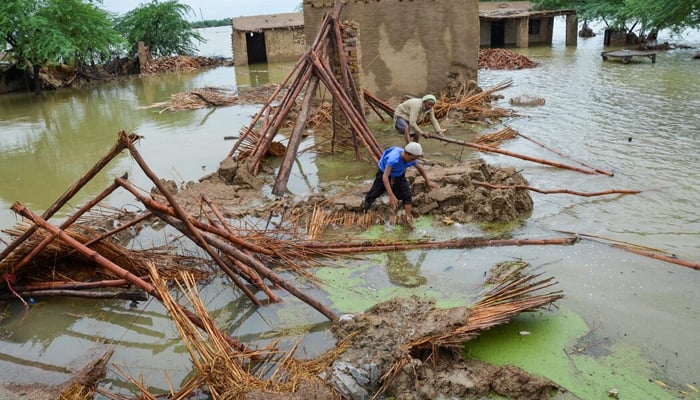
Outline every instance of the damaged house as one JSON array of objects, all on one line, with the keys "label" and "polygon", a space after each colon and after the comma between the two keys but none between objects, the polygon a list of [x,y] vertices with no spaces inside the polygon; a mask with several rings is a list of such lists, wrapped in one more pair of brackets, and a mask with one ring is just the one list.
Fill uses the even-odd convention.
[{"label": "damaged house", "polygon": [[238,66],[259,63],[296,61],[306,48],[304,29],[304,15],[300,13],[283,13],[279,14],[232,18],[232,50],[234,57],[234,65]]}]

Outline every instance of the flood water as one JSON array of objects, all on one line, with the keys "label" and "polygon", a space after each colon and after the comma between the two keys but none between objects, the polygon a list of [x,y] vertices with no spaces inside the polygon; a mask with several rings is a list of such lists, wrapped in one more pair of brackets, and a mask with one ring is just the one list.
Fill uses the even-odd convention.
[{"label": "flood water", "polygon": [[[616,61],[601,61],[602,36],[580,40],[577,47],[564,47],[563,35],[556,35],[553,46],[517,50],[540,64],[538,68],[513,71],[479,71],[479,85],[485,88],[512,78],[499,105],[509,108],[508,98],[525,95],[545,98],[545,106],[514,108],[524,116],[503,123],[576,159],[614,173],[614,177],[582,174],[500,155],[475,154],[496,165],[517,167],[533,187],[545,190],[567,189],[582,192],[626,189],[643,191],[636,195],[581,196],[530,192],[535,202],[533,215],[510,234],[518,239],[562,236],[559,230],[586,235],[574,246],[497,247],[462,251],[408,252],[398,261],[379,254],[362,263],[362,284],[346,291],[343,282],[331,282],[312,293],[339,312],[358,312],[384,295],[429,294],[448,302],[477,290],[486,271],[496,263],[520,258],[547,276],[554,276],[566,296],[558,305],[581,316],[596,336],[631,346],[662,372],[653,378],[681,386],[700,383],[700,312],[700,271],[612,248],[612,240],[668,251],[683,260],[700,264],[699,150],[700,60],[690,59],[700,46],[698,31],[675,42],[697,47],[657,53],[656,64],[642,57],[624,65]],[[209,70],[138,78],[86,87],[33,94],[19,93],[0,96],[0,229],[10,228],[19,220],[8,208],[17,200],[38,214],[49,206],[114,145],[119,129],[143,135],[137,149],[158,176],[184,183],[214,171],[235,142],[224,139],[238,134],[260,107],[253,105],[170,113],[144,107],[167,100],[173,94],[210,85],[240,90],[284,78],[292,65],[263,65],[244,68],[222,67]],[[60,383],[81,360],[110,348],[116,350],[111,362],[155,389],[167,389],[168,377],[177,387],[191,370],[188,354],[162,307],[153,301],[131,307],[128,302],[52,298],[38,300],[27,310],[18,302],[4,303],[0,331],[0,381]],[[286,337],[287,343],[302,339],[301,356],[312,356],[331,344],[324,317],[282,292],[285,304],[254,308],[225,282],[216,280],[201,290],[205,303],[225,331],[247,343],[265,343],[275,337]],[[288,187],[296,196],[311,193],[324,182],[343,177],[359,184],[373,177],[373,166],[339,165],[333,160],[306,152],[293,173]],[[130,157],[124,153],[72,200],[71,206],[81,206],[124,173],[129,172],[129,180],[148,190],[151,186]],[[520,137],[503,144],[501,148],[547,160],[568,161]],[[419,229],[414,235],[468,236],[482,233],[476,226],[456,226],[435,231]],[[228,36],[214,28],[205,55],[226,55],[230,45]],[[432,142],[425,143],[427,155],[459,154],[463,149]],[[117,193],[107,198],[110,205],[122,208],[140,209],[130,195]],[[107,381],[111,390],[129,393],[126,381],[111,367]],[[133,247],[146,248],[163,240],[161,232],[134,240]],[[416,265],[410,285],[396,273],[396,263]],[[381,143],[400,143],[388,124],[376,134]],[[463,128],[448,125],[448,134],[461,139],[471,134]]]}]

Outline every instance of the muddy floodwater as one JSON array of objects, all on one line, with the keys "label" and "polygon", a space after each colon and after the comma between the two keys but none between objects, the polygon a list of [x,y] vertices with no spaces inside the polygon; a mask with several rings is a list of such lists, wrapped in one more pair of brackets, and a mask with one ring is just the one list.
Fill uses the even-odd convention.
[{"label": "muddy floodwater", "polygon": [[[304,282],[296,283],[338,313],[357,313],[394,296],[420,295],[435,298],[440,306],[469,305],[475,298],[490,267],[506,260],[524,260],[532,271],[555,277],[566,297],[553,308],[517,317],[512,323],[485,333],[466,345],[465,354],[494,364],[513,364],[560,384],[570,391],[564,398],[603,399],[614,389],[625,399],[700,399],[700,271],[625,251],[614,244],[635,244],[649,251],[662,250],[690,262],[700,264],[699,155],[700,61],[691,57],[700,50],[700,34],[692,31],[679,38],[664,36],[660,39],[694,47],[658,52],[655,63],[644,57],[625,63],[601,58],[603,35],[579,40],[577,47],[565,47],[563,35],[556,34],[553,46],[517,50],[540,64],[535,69],[479,72],[479,85],[486,88],[512,78],[513,85],[502,91],[498,106],[515,108],[522,116],[502,123],[559,151],[615,175],[587,175],[501,155],[475,153],[455,145],[432,141],[423,143],[428,157],[444,160],[481,157],[493,165],[514,166],[536,189],[596,192],[614,189],[642,190],[636,195],[581,196],[532,192],[534,211],[528,219],[505,230],[513,238],[559,237],[563,232],[581,234],[581,241],[572,246],[493,247],[464,250],[416,251],[370,254],[359,260],[329,260],[313,272],[325,282],[320,288]],[[241,90],[284,79],[292,64],[274,64],[141,77],[94,86],[33,94],[19,93],[0,96],[0,229],[10,228],[19,220],[8,208],[17,200],[37,213],[46,209],[114,144],[119,129],[143,135],[137,149],[159,177],[185,183],[214,171],[234,144],[227,136],[236,136],[261,106],[251,105],[168,113],[139,108],[169,99],[169,95],[209,85]],[[26,384],[63,382],[85,360],[113,348],[111,363],[157,392],[167,391],[169,381],[178,388],[192,369],[189,357],[168,315],[156,300],[139,303],[65,298],[29,299],[28,309],[16,300],[0,303],[0,382]],[[300,341],[297,357],[313,357],[334,345],[326,318],[284,291],[277,292],[285,302],[256,308],[226,280],[214,280],[201,289],[203,300],[223,331],[255,347],[279,338],[282,348]],[[367,183],[374,177],[374,166],[338,160],[308,151],[301,153],[289,180],[290,195],[305,197],[340,179],[347,186]],[[418,218],[413,233],[396,226],[376,226],[361,235],[373,238],[454,238],[490,235],[489,226],[432,224],[428,218]],[[69,205],[82,205],[127,171],[131,182],[148,190],[152,186],[125,153],[88,185]],[[504,143],[501,148],[534,157],[565,162],[563,158],[527,140],[517,138]],[[165,243],[173,236],[168,230],[148,228],[130,242],[133,248],[147,248]],[[103,385],[109,391],[132,394],[132,385],[112,366]],[[388,122],[373,121],[371,125],[379,142],[386,146],[402,142]],[[143,207],[126,193],[118,192],[107,198],[109,205],[137,211]],[[475,130],[444,122],[449,137],[471,141]],[[536,107],[512,107],[508,100],[517,96],[542,97],[546,104]],[[212,33],[226,50],[228,36]],[[313,134],[302,143],[302,150],[313,146]],[[484,127],[486,132],[503,126]]]}]

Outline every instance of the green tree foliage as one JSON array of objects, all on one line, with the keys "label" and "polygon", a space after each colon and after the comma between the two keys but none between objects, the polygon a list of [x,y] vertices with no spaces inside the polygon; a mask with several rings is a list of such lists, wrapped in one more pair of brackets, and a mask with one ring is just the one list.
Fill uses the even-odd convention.
[{"label": "green tree foliage", "polygon": [[63,63],[78,66],[106,60],[118,47],[121,42],[120,37],[113,28],[107,12],[98,8],[90,2],[79,0],[1,0],[0,5],[0,36],[6,43],[6,50],[19,68],[33,71],[35,79],[35,88],[38,92],[38,73],[41,67],[55,65]]},{"label": "green tree foliage", "polygon": [[149,3],[139,5],[136,9],[130,11],[118,19],[116,27],[125,37],[134,53],[137,49],[137,44],[141,41],[150,48],[151,54],[156,57],[175,55],[193,55],[197,47],[193,46],[192,40],[204,41],[201,35],[194,31],[185,17],[192,14],[192,8],[175,0],[162,1],[154,0]]},{"label": "green tree foliage", "polygon": [[651,32],[655,32],[666,29],[678,33],[688,28],[700,28],[700,0],[666,0],[662,1],[640,0],[533,0],[536,9],[574,9],[580,19],[588,21],[601,21],[613,29],[624,29],[630,33],[635,32],[640,38],[644,38]]}]

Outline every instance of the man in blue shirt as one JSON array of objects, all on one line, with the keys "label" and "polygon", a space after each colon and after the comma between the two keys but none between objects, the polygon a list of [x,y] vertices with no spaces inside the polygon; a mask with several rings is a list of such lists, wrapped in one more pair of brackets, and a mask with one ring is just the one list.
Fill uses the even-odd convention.
[{"label": "man in blue shirt", "polygon": [[407,168],[413,166],[418,170],[425,180],[428,190],[439,187],[428,178],[426,172],[419,163],[419,158],[424,154],[421,145],[416,142],[410,142],[403,148],[397,146],[391,147],[384,151],[378,163],[378,168],[373,185],[365,197],[364,204],[364,210],[368,211],[376,199],[386,192],[389,196],[389,203],[392,208],[398,208],[398,200],[401,200],[404,206],[407,222],[412,226],[412,196],[411,189],[405,175]]}]

